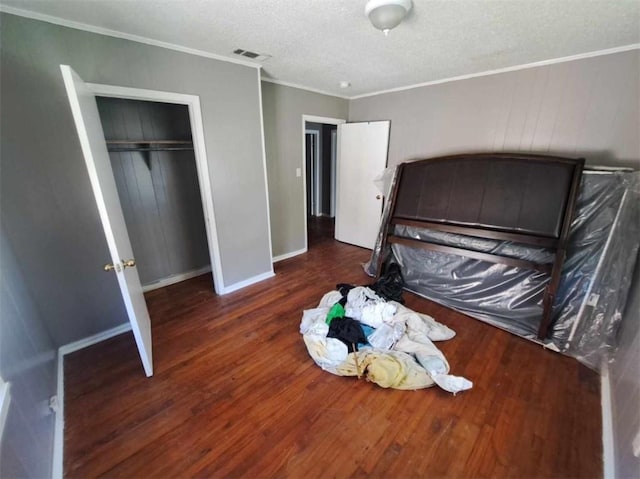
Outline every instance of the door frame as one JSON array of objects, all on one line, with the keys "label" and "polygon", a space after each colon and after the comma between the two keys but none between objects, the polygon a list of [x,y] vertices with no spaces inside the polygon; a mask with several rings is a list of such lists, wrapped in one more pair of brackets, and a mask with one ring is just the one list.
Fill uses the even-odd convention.
[{"label": "door frame", "polygon": [[[314,142],[311,163],[311,170],[312,190],[310,195],[312,199],[311,212],[313,216],[319,216],[320,214],[319,206],[321,199],[319,167],[319,160],[320,150],[319,145],[320,139],[320,130],[306,129],[305,132],[305,142],[306,140],[306,135],[312,135],[314,138]],[[305,166],[306,164],[306,157],[305,159]]]},{"label": "door frame", "polygon": [[330,203],[330,217],[335,218],[336,188],[336,184],[337,154],[337,128],[331,131],[331,183],[330,188],[331,192]]},{"label": "door frame", "polygon": [[306,122],[336,125],[336,126],[348,122],[344,119],[325,117],[303,114],[301,122],[302,128],[301,127],[302,161],[303,198],[304,202],[303,215],[303,222],[304,248],[300,253],[308,251],[308,236],[307,213],[307,188],[308,186],[306,180],[306,151],[305,146],[306,142],[305,138]]},{"label": "door frame", "polygon": [[186,94],[92,83],[87,82],[87,86],[96,96],[177,104],[185,105],[188,107],[197,173],[203,209],[211,267],[215,292],[219,295],[225,293],[225,285],[221,266],[219,240],[216,226],[214,205],[204,135],[204,130],[199,96]]}]

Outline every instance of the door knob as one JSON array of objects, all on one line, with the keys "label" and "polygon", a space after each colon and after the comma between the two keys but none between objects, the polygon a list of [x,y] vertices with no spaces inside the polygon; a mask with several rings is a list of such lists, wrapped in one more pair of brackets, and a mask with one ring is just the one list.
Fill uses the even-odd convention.
[{"label": "door knob", "polygon": [[136,262],[135,259],[130,259],[128,260],[121,260],[121,261],[123,268],[130,267],[130,268],[136,266]]},{"label": "door knob", "polygon": [[121,269],[120,265],[118,264],[113,265],[115,264],[107,263],[109,264],[105,264],[103,268],[105,272],[108,272],[114,270],[118,273]]},{"label": "door knob", "polygon": [[376,199],[379,200],[381,199],[381,195],[376,195]]}]

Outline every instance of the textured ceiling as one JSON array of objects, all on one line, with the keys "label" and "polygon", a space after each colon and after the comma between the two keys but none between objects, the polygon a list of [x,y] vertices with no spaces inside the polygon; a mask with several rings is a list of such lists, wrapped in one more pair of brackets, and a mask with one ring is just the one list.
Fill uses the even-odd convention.
[{"label": "textured ceiling", "polygon": [[[414,6],[408,18],[387,37],[373,28],[364,14],[364,0],[77,0],[1,0],[4,5],[234,58],[232,52],[236,47],[273,56],[262,64],[264,77],[348,97],[416,84],[640,43],[640,0],[413,0]],[[351,88],[341,90],[337,84],[342,80],[350,81]]]}]

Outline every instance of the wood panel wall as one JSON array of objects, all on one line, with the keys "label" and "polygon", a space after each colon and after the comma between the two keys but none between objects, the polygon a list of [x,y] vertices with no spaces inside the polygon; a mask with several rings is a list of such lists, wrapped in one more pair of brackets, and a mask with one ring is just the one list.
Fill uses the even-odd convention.
[{"label": "wood panel wall", "polygon": [[357,99],[350,101],[349,121],[391,120],[389,166],[412,159],[459,153],[491,151],[549,153],[572,157],[585,157],[588,164],[603,164],[640,168],[640,142],[638,132],[640,128],[640,50],[626,52],[429,86]]},{"label": "wood panel wall", "polygon": [[[147,285],[181,274],[207,267],[210,263],[205,226],[194,154],[192,150],[179,151],[147,151],[111,152],[110,156],[122,207],[142,284]],[[189,116],[187,106],[108,98],[98,98],[98,104],[106,140],[191,140]]]}]

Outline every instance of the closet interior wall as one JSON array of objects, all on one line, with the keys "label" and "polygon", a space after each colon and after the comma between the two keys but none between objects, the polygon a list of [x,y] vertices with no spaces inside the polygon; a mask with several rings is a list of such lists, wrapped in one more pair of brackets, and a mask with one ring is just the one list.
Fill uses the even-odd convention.
[{"label": "closet interior wall", "polygon": [[172,279],[185,278],[210,270],[210,261],[197,171],[191,134],[188,106],[143,101],[98,97],[97,102],[117,187],[142,286],[153,290],[153,285],[172,283]]}]

